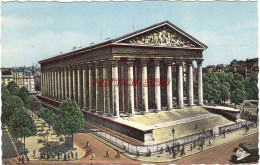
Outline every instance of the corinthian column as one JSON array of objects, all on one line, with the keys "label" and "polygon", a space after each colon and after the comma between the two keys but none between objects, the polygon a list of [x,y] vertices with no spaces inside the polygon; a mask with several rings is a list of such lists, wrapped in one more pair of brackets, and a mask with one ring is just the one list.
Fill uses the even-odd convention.
[{"label": "corinthian column", "polygon": [[73,99],[72,96],[72,66],[70,65],[68,65],[68,94],[70,99],[72,100]]},{"label": "corinthian column", "polygon": [[203,86],[202,71],[202,61],[204,60],[199,60],[197,61],[198,69],[198,102],[200,106],[203,106]]},{"label": "corinthian column", "polygon": [[61,101],[65,100],[64,99],[64,68],[62,67],[60,67],[60,71],[61,85],[60,83],[61,87],[60,92],[61,97]]},{"label": "corinthian column", "polygon": [[175,62],[177,63],[178,69],[178,106],[180,109],[184,107],[184,103],[183,99],[184,101],[183,94],[183,63],[184,62],[180,61]]},{"label": "corinthian column", "polygon": [[78,99],[78,102],[77,102],[80,108],[82,108],[82,79],[81,75],[82,77],[81,70],[81,65],[79,64],[77,68],[77,83],[78,91],[77,89],[78,97],[77,95]]},{"label": "corinthian column", "polygon": [[76,74],[77,68],[76,67],[78,66],[74,65],[72,66],[73,68],[72,74],[72,78],[73,92],[73,100],[77,103],[78,98],[77,95],[77,79]]},{"label": "corinthian column", "polygon": [[[101,110],[100,105],[100,99],[101,101],[100,97],[100,79],[99,66],[97,62],[95,65],[95,80],[96,84],[95,87],[96,91],[95,89],[96,98],[95,107],[96,111],[100,111]],[[98,81],[99,83],[97,83]]]},{"label": "corinthian column", "polygon": [[155,70],[155,105],[156,111],[161,111],[161,93],[160,78],[160,62],[159,60],[155,60],[154,62]]},{"label": "corinthian column", "polygon": [[83,92],[83,109],[87,110],[86,109],[87,105],[87,85],[86,87],[87,83],[87,78],[86,77],[87,69],[86,64],[82,64],[82,70],[83,68],[82,73],[82,78]]},{"label": "corinthian column", "polygon": [[188,76],[187,74],[188,78],[188,87],[187,85],[188,93],[188,105],[190,106],[194,105],[193,90],[193,65],[191,60],[189,61],[187,61],[186,64],[188,68]]},{"label": "corinthian column", "polygon": [[68,75],[67,77],[68,73],[68,68],[66,67],[64,67],[64,99],[67,99],[68,97]]},{"label": "corinthian column", "polygon": [[142,107],[146,115],[146,113],[149,113],[148,108],[148,88],[147,73],[147,60],[145,59],[141,61],[142,65]]},{"label": "corinthian column", "polygon": [[57,69],[57,97],[58,95],[57,100],[60,101],[61,101],[61,77],[60,73],[61,73],[59,66]]},{"label": "corinthian column", "polygon": [[52,71],[52,99],[55,100],[55,71]]},{"label": "corinthian column", "polygon": [[135,115],[134,108],[134,88],[133,83],[134,79],[133,68],[133,61],[129,61],[127,62],[128,68],[128,83],[129,81],[128,86],[128,111],[131,115]]},{"label": "corinthian column", "polygon": [[93,71],[92,67],[94,67],[90,64],[88,64],[88,73],[89,81],[88,79],[89,83],[89,110],[93,110],[94,109],[93,102],[93,90],[94,92],[93,87]]},{"label": "corinthian column", "polygon": [[112,103],[113,113],[115,117],[119,117],[119,98],[118,81],[118,61],[115,60],[110,62],[112,62],[112,100],[113,98]]},{"label": "corinthian column", "polygon": [[173,104],[172,99],[173,101],[172,92],[172,61],[168,61],[166,62],[167,66],[167,81],[169,81],[169,84],[167,86],[167,109],[169,110],[173,109]]}]

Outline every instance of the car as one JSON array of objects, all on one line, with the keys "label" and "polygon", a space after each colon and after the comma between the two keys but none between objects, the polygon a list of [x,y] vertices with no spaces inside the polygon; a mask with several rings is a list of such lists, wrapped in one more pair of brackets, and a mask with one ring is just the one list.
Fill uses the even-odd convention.
[{"label": "car", "polygon": [[243,163],[254,162],[258,162],[259,158],[258,151],[258,144],[252,144],[240,143],[238,147],[234,149],[235,155],[231,155],[233,156],[231,158],[232,162],[237,163]]}]

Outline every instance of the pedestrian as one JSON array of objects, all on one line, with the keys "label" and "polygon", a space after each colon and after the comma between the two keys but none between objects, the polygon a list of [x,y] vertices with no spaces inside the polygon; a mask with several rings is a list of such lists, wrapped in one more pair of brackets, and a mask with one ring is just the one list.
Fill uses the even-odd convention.
[{"label": "pedestrian", "polygon": [[209,145],[212,145],[212,139],[209,139]]},{"label": "pedestrian", "polygon": [[196,146],[196,139],[193,143],[194,149]]},{"label": "pedestrian", "polygon": [[224,138],[226,138],[226,131],[224,129]]},{"label": "pedestrian", "polygon": [[198,128],[198,124],[196,122],[195,127],[196,130]]},{"label": "pedestrian", "polygon": [[86,142],[86,147],[89,148],[89,141]]},{"label": "pedestrian", "polygon": [[175,149],[172,155],[174,159],[176,158],[176,154]]},{"label": "pedestrian", "polygon": [[201,145],[201,149],[203,152],[203,147],[204,147],[202,142]]},{"label": "pedestrian", "polygon": [[140,154],[139,156],[139,151],[137,151],[137,156],[139,159]]},{"label": "pedestrian", "polygon": [[35,157],[35,154],[36,152],[34,148],[33,153],[33,157]]},{"label": "pedestrian", "polygon": [[77,152],[75,153],[76,159],[77,161],[78,158],[78,153]]},{"label": "pedestrian", "polygon": [[172,154],[171,149],[169,146],[169,152],[168,150],[169,154],[170,156]]},{"label": "pedestrian", "polygon": [[193,147],[191,143],[190,145],[190,151],[194,150],[193,149]]},{"label": "pedestrian", "polygon": [[65,152],[64,157],[64,161],[67,161],[67,157]]},{"label": "pedestrian", "polygon": [[92,156],[92,160],[95,160],[95,153],[93,151]]},{"label": "pedestrian", "polygon": [[92,150],[90,146],[89,150],[89,154],[91,154]]},{"label": "pedestrian", "polygon": [[161,146],[160,153],[161,154],[163,154],[163,148]]},{"label": "pedestrian", "polygon": [[183,145],[181,153],[182,156],[185,156],[186,152],[185,154],[185,149]]},{"label": "pedestrian", "polygon": [[70,160],[70,155],[69,152],[67,158],[68,156],[68,160]]},{"label": "pedestrian", "polygon": [[26,157],[27,159],[28,164],[30,161],[29,157],[28,156]]},{"label": "pedestrian", "polygon": [[24,156],[22,154],[22,164],[24,164]]},{"label": "pedestrian", "polygon": [[43,159],[43,153],[41,151],[40,155],[40,159]]},{"label": "pedestrian", "polygon": [[115,158],[120,158],[120,152],[121,151],[117,150],[117,154]]},{"label": "pedestrian", "polygon": [[73,160],[74,155],[72,151],[71,152],[71,157]]},{"label": "pedestrian", "polygon": [[108,158],[110,157],[109,153],[109,149],[108,151],[107,149],[105,157],[109,157]]},{"label": "pedestrian", "polygon": [[19,162],[22,161],[21,156],[20,154],[18,157],[18,160]]},{"label": "pedestrian", "polygon": [[172,146],[171,151],[172,149],[172,154],[174,151],[174,146]]}]

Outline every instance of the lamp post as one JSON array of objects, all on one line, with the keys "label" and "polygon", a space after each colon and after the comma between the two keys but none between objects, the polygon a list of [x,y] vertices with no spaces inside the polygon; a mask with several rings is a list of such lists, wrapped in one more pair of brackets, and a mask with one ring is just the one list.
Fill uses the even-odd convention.
[{"label": "lamp post", "polygon": [[172,128],[173,141],[173,147],[174,145],[174,138],[175,130],[176,129]]}]

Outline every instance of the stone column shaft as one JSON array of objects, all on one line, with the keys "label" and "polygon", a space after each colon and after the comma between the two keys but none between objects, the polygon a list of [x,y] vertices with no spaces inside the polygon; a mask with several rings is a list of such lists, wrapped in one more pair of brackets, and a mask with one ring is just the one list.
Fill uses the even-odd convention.
[{"label": "stone column shaft", "polygon": [[91,65],[87,66],[90,67],[88,69],[89,83],[89,108],[90,110],[94,109],[93,102],[93,76],[92,78],[93,73],[92,66]]},{"label": "stone column shaft", "polygon": [[127,61],[128,67],[128,111],[131,115],[135,115],[134,108],[134,89],[133,82],[134,78],[133,69],[133,63],[134,62],[130,61],[128,63]]},{"label": "stone column shaft", "polygon": [[77,99],[78,101],[77,96],[77,86],[76,82],[77,84],[76,75],[76,66],[73,66],[72,76],[72,80],[73,88],[72,86],[73,90],[73,99],[77,104]]},{"label": "stone column shaft", "polygon": [[169,84],[167,86],[167,109],[169,110],[173,109],[173,103],[172,99],[173,101],[172,92],[172,63],[170,62],[168,63],[167,64],[167,81],[169,81]]},{"label": "stone column shaft", "polygon": [[78,94],[78,103],[79,107],[83,108],[82,107],[82,85],[81,76],[82,76],[81,72],[81,68],[78,68],[77,73],[77,75],[78,79],[77,77],[78,87],[78,92],[77,90]]},{"label": "stone column shaft", "polygon": [[160,111],[161,109],[161,93],[160,78],[160,63],[159,61],[155,61],[155,107],[157,111]]},{"label": "stone column shaft", "polygon": [[202,107],[203,103],[203,86],[202,71],[202,60],[198,61],[197,60],[198,68],[198,99],[199,105],[201,105]]},{"label": "stone column shaft", "polygon": [[108,106],[107,102],[108,104],[108,100],[106,92],[107,92],[106,87],[108,78],[107,75],[108,77],[107,72],[107,67],[104,63],[103,66],[103,77],[102,81],[103,81],[102,87],[103,97],[103,102],[102,106],[103,105],[102,109],[103,113],[107,113]]},{"label": "stone column shaft", "polygon": [[113,102],[112,100],[113,106],[112,104],[113,112],[113,113],[115,117],[119,117],[119,96],[118,81],[118,61],[112,61],[112,96]]},{"label": "stone column shaft", "polygon": [[183,90],[183,63],[181,62],[179,63],[178,64],[178,104],[179,108],[183,108],[184,106]]},{"label": "stone column shaft", "polygon": [[192,62],[188,62],[187,64],[188,68],[188,105],[190,106],[194,104],[193,91],[193,67]]},{"label": "stone column shaft", "polygon": [[[99,85],[101,84],[97,83],[96,83],[95,88],[96,99],[95,103],[95,107],[96,111],[100,111],[101,110],[100,105],[100,87]],[[100,82],[100,78],[99,67],[97,64],[95,67],[95,82],[97,82],[97,81]]]},{"label": "stone column shaft", "polygon": [[67,84],[68,81],[68,77],[67,76],[68,72],[66,67],[64,70],[64,99],[66,100],[68,97],[68,82]]},{"label": "stone column shaft", "polygon": [[61,75],[60,74],[61,72],[58,68],[57,73],[57,97],[58,95],[57,100],[59,100],[60,102],[61,98]]},{"label": "stone column shaft", "polygon": [[86,77],[87,69],[85,65],[81,66],[83,67],[82,74],[82,78],[83,92],[83,108],[86,109],[87,105],[87,90],[86,89],[87,81]]},{"label": "stone column shaft", "polygon": [[72,69],[73,68],[69,67],[68,72],[68,91],[69,97],[72,101],[72,80],[71,82],[72,78],[72,76],[71,72],[72,74]]},{"label": "stone column shaft", "polygon": [[63,67],[60,71],[61,79],[61,90],[60,88],[61,96],[61,101],[64,100],[64,72]]},{"label": "stone column shaft", "polygon": [[148,90],[147,75],[147,61],[143,60],[145,61],[142,61],[142,107],[145,113],[149,113],[148,108]]},{"label": "stone column shaft", "polygon": [[52,71],[52,99],[55,100],[55,71]]}]

